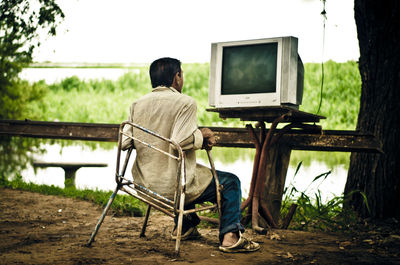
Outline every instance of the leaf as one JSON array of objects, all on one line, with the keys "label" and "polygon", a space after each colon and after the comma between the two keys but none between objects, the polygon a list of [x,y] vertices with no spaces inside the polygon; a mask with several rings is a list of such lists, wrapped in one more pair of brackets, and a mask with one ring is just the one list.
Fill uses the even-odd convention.
[{"label": "leaf", "polygon": [[294,178],[297,174],[301,166],[303,161],[300,161],[296,168],[295,173],[293,178],[294,180]]},{"label": "leaf", "polygon": [[276,240],[280,241],[281,239],[280,235],[276,234],[277,233],[273,233],[270,235],[270,239],[272,240]]},{"label": "leaf", "polygon": [[374,242],[372,239],[366,239],[362,241],[365,243],[367,243],[371,245],[375,243]]},{"label": "leaf", "polygon": [[314,182],[319,179],[319,178],[324,177],[324,181],[331,173],[331,171],[330,171],[323,173],[315,177],[313,181],[311,182]]},{"label": "leaf", "polygon": [[340,241],[339,246],[343,247],[343,248],[352,244],[352,242],[350,241],[343,241],[345,242],[341,242]]},{"label": "leaf", "polygon": [[397,235],[393,234],[395,235],[390,235],[390,238],[400,240],[400,235]]},{"label": "leaf", "polygon": [[368,200],[366,194],[364,192],[360,191],[361,196],[362,196],[367,209],[370,214],[371,212],[368,204]]},{"label": "leaf", "polygon": [[295,257],[289,252],[287,252],[287,257],[288,259],[292,259]]}]

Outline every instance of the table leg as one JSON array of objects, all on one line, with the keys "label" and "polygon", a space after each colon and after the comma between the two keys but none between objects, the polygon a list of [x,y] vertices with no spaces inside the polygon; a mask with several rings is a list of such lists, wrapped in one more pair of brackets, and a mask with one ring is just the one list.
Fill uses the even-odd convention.
[{"label": "table leg", "polygon": [[[248,222],[251,215],[252,224],[252,228],[259,233],[265,233],[267,229],[260,227],[258,219],[260,215],[266,220],[271,227],[276,228],[278,227],[267,206],[263,200],[263,193],[267,174],[269,174],[266,169],[269,161],[268,153],[273,135],[278,123],[284,120],[288,114],[284,114],[276,119],[272,124],[266,136],[261,135],[260,139],[257,138],[252,127],[248,126],[249,131],[252,136],[256,149],[256,154],[253,167],[253,173],[250,188],[249,197],[241,204],[241,211],[248,207],[247,215],[244,220],[244,222]],[[265,124],[262,128],[262,131],[265,131]]]},{"label": "table leg", "polygon": [[63,168],[65,172],[65,177],[64,184],[65,188],[69,187],[70,189],[71,187],[75,188],[75,183],[76,171],[81,167],[63,167]]}]

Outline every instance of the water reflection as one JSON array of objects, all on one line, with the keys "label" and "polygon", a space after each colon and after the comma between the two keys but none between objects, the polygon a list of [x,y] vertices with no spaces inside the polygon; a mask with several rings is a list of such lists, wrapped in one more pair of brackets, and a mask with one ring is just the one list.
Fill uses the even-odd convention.
[{"label": "water reflection", "polygon": [[[80,168],[76,174],[76,187],[80,189],[96,189],[108,191],[115,189],[115,182],[116,148],[109,150],[99,148],[95,150],[86,146],[70,146],[62,147],[59,145],[53,145],[45,144],[46,154],[40,155],[36,155],[34,159],[50,162],[77,162],[108,163],[108,167],[104,168]],[[288,170],[285,186],[294,185],[298,191],[306,191],[306,194],[313,197],[317,190],[320,190],[324,201],[335,196],[341,195],[343,191],[347,174],[346,166],[342,165],[331,167],[322,162],[313,161],[307,166],[301,167],[295,178],[294,177],[296,166],[290,166]],[[251,179],[253,163],[251,155],[254,150],[239,149],[235,152],[229,151],[230,148],[217,148],[220,149],[228,149],[221,152],[216,149],[213,155],[216,168],[220,170],[232,172],[238,176],[242,183],[242,191],[243,197],[247,197]],[[41,184],[52,185],[64,187],[64,171],[60,168],[37,168],[36,173],[33,168],[29,168],[21,173],[25,181]],[[227,162],[220,156],[226,152],[240,154],[234,162]],[[322,183],[321,180],[311,183],[316,176],[329,170],[333,171]],[[204,158],[207,156],[199,155],[199,162],[208,166],[208,161]],[[134,152],[133,155],[127,168],[131,168],[134,159]],[[244,151],[249,154],[243,155]]]}]

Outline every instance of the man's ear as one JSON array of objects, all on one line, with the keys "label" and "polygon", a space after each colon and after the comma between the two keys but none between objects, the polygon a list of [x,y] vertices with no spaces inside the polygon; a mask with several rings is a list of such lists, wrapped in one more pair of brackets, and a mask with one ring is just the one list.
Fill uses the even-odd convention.
[{"label": "man's ear", "polygon": [[181,82],[179,74],[179,72],[177,72],[174,77],[173,79],[172,86],[172,87],[177,88],[179,87],[179,83]]},{"label": "man's ear", "polygon": [[181,78],[182,80],[181,73],[179,72],[177,72],[174,77],[174,82],[179,86],[182,81]]},{"label": "man's ear", "polygon": [[181,72],[177,72],[174,78],[177,78],[177,81],[181,79]]}]

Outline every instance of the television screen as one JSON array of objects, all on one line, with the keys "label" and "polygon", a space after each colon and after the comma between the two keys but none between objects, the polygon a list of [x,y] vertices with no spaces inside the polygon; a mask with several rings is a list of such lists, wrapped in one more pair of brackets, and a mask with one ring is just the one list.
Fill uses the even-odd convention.
[{"label": "television screen", "polygon": [[209,92],[209,105],[218,108],[253,107],[286,106],[297,108],[301,104],[303,92],[303,83],[304,69],[297,50],[298,46],[298,40],[296,37],[289,36],[285,37],[281,37],[236,41],[211,43],[211,50]]},{"label": "television screen", "polygon": [[229,46],[223,48],[222,63],[221,94],[224,95],[245,94],[268,93],[275,93],[277,88],[276,82],[277,78],[277,64],[278,42],[274,43],[267,43],[255,45]]}]

